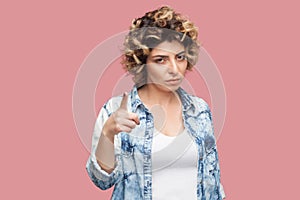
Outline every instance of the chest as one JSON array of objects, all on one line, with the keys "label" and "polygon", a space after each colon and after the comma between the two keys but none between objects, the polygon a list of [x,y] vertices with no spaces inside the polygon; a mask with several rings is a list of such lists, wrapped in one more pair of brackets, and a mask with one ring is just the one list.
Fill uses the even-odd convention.
[{"label": "chest", "polygon": [[177,106],[178,107],[172,106],[167,107],[159,106],[152,106],[150,110],[151,113],[153,117],[153,120],[155,129],[168,136],[175,136],[182,132],[184,128],[184,124],[183,120],[181,107]]}]

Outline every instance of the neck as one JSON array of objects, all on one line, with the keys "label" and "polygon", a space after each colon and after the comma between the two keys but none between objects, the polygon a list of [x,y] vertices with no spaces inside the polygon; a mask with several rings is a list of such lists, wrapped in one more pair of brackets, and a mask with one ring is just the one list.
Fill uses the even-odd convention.
[{"label": "neck", "polygon": [[145,104],[151,107],[152,106],[158,104],[164,106],[166,106],[172,103],[178,102],[178,98],[179,98],[176,92],[171,90],[169,90],[166,88],[162,88],[154,84],[148,84],[140,88],[138,92],[140,97],[144,104]]}]

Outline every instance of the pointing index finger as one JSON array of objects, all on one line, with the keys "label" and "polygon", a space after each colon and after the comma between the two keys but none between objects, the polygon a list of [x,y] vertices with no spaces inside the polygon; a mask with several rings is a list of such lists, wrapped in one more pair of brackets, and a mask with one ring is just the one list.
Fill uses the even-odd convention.
[{"label": "pointing index finger", "polygon": [[123,95],[120,106],[120,108],[127,110],[127,105],[128,97],[128,93],[126,92],[124,92]]}]

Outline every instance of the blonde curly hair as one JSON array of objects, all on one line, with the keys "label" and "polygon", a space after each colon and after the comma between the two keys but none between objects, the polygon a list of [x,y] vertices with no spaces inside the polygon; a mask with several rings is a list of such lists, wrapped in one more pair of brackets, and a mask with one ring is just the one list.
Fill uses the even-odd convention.
[{"label": "blonde curly hair", "polygon": [[125,69],[134,76],[133,80],[138,87],[146,84],[147,73],[145,69],[146,60],[151,50],[164,41],[177,41],[184,45],[186,52],[187,61],[188,61],[187,69],[191,70],[198,60],[199,44],[197,40],[198,32],[197,27],[195,27],[193,23],[180,14],[175,12],[173,9],[167,6],[164,6],[156,10],[148,12],[142,17],[133,20],[129,32],[124,41],[124,55],[122,63]]}]

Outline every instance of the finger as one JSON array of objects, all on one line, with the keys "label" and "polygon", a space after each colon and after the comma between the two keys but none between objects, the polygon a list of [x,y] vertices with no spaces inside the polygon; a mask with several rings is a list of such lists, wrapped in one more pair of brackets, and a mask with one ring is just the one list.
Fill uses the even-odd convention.
[{"label": "finger", "polygon": [[140,122],[138,115],[135,113],[129,113],[129,119],[133,120],[137,126],[138,124],[139,126]]},{"label": "finger", "polygon": [[123,97],[121,101],[120,108],[127,110],[127,104],[128,98],[128,94],[129,93],[125,92],[123,93]]},{"label": "finger", "polygon": [[126,126],[132,128],[132,129],[136,127],[136,123],[132,120],[128,118],[124,119],[119,120],[117,124],[120,126]]},{"label": "finger", "polygon": [[132,128],[125,125],[120,125],[119,128],[120,131],[118,132],[125,132],[130,133],[132,130]]},{"label": "finger", "polygon": [[133,120],[127,119],[123,121],[122,125],[126,126],[132,129],[134,129],[136,126],[136,124]]}]

